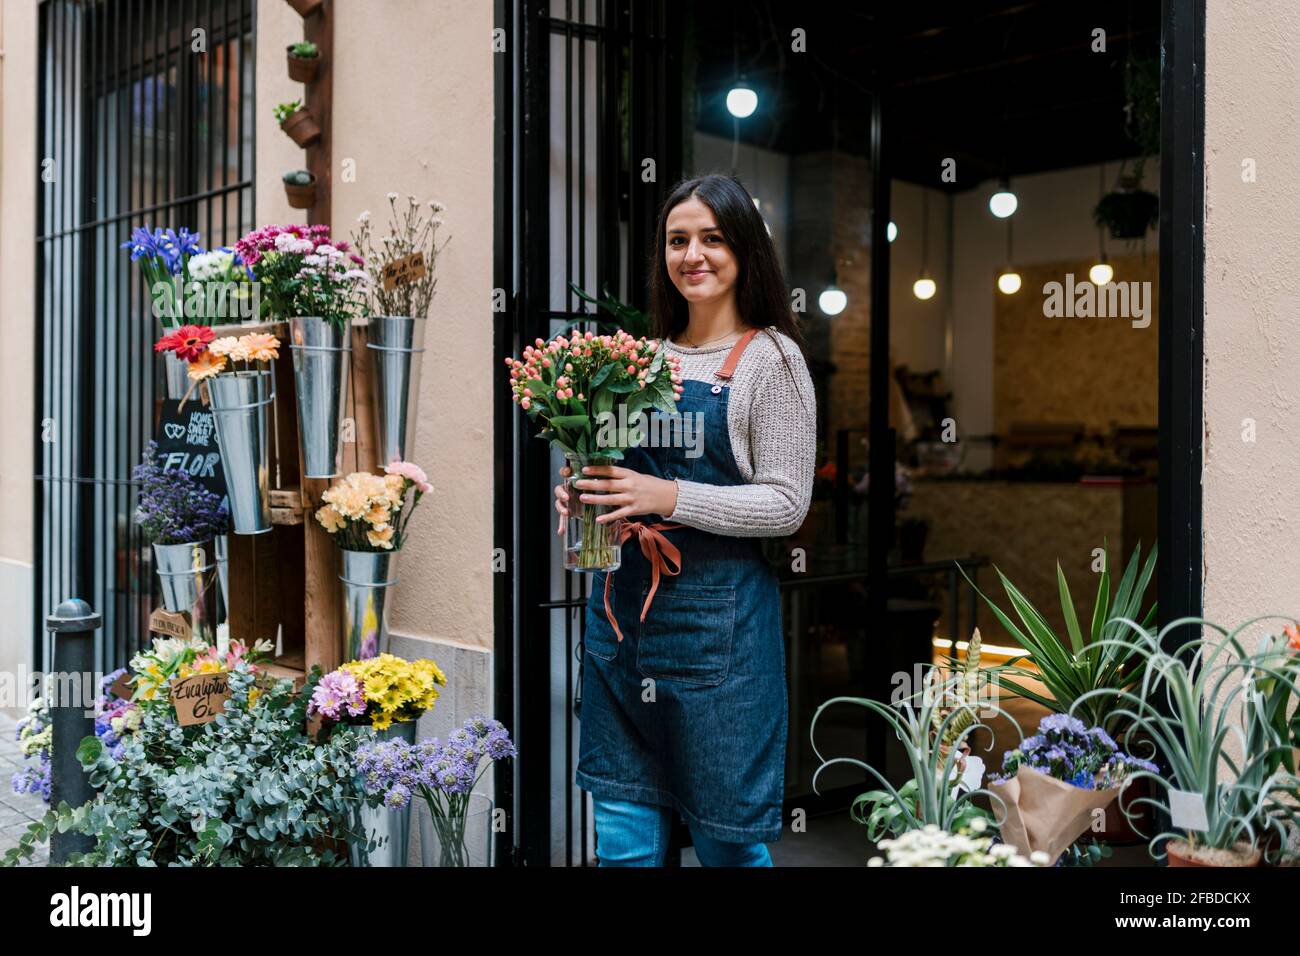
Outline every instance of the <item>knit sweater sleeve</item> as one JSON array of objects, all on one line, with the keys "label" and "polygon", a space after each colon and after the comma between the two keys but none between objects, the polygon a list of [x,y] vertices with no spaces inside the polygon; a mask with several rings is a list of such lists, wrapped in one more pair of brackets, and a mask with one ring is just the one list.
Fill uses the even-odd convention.
[{"label": "knit sweater sleeve", "polygon": [[810,505],[816,457],[816,406],[812,381],[797,347],[772,350],[744,392],[731,394],[729,404],[740,403],[730,411],[729,418],[739,414],[742,420],[731,422],[734,450],[745,484],[726,486],[678,480],[677,505],[668,520],[717,534],[741,537],[776,537],[794,533],[802,524]]}]

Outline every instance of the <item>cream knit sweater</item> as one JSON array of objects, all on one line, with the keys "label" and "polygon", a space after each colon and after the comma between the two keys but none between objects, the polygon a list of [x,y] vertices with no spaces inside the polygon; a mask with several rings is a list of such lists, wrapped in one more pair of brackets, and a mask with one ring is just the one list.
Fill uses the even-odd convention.
[{"label": "cream knit sweater", "polygon": [[[816,457],[816,411],[813,384],[797,344],[776,330],[764,330],[754,337],[743,353],[728,387],[728,430],[735,461],[746,485],[722,486],[678,479],[677,506],[667,520],[723,535],[742,537],[773,537],[794,533],[802,524],[810,505]],[[713,377],[728,355],[735,341],[693,349],[668,340],[669,353],[680,358],[683,377],[717,385],[721,381]]]}]

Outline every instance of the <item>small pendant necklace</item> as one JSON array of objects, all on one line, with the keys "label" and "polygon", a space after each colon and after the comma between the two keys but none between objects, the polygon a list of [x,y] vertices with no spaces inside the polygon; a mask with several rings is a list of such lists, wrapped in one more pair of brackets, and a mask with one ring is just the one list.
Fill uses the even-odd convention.
[{"label": "small pendant necklace", "polygon": [[702,348],[715,343],[723,341],[733,335],[737,334],[740,330],[736,328],[727,333],[712,340],[697,344],[690,339],[688,335],[683,334],[683,343],[689,347],[694,348]]}]

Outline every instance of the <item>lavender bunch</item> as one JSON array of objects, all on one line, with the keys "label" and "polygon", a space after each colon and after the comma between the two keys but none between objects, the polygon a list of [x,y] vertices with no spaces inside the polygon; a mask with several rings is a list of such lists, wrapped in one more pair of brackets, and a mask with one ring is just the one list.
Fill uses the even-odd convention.
[{"label": "lavender bunch", "polygon": [[449,735],[445,744],[433,737],[412,745],[399,740],[389,740],[364,745],[357,749],[356,764],[368,794],[380,797],[389,810],[399,810],[408,806],[413,796],[423,797],[439,835],[443,866],[464,866],[468,860],[464,837],[471,792],[491,762],[516,756],[517,750],[504,726],[494,719],[476,715]]},{"label": "lavender bunch", "polygon": [[47,804],[50,800],[51,778],[51,759],[52,721],[43,698],[38,697],[30,704],[29,713],[18,721],[15,735],[19,748],[27,763],[12,776],[11,787],[16,794],[38,793]]},{"label": "lavender bunch", "polygon": [[1041,719],[1038,733],[1023,740],[1020,746],[1004,755],[1002,775],[991,779],[1002,781],[1013,778],[1022,765],[1080,788],[1101,790],[1119,786],[1128,774],[1137,770],[1158,771],[1154,763],[1122,753],[1112,738],[1100,727],[1087,728],[1081,720],[1066,714],[1053,714]]},{"label": "lavender bunch", "polygon": [[136,516],[137,522],[150,542],[163,545],[205,541],[227,532],[229,521],[228,509],[220,497],[206,489],[186,471],[160,467],[156,457],[156,442],[150,441],[144,452],[143,462],[134,469],[133,478],[140,484]]}]

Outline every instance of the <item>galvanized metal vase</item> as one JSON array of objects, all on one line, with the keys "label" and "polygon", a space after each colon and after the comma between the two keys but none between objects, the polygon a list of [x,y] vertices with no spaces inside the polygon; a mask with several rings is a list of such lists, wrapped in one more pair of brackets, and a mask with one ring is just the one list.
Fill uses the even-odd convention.
[{"label": "galvanized metal vase", "polygon": [[271,531],[269,496],[269,450],[267,410],[275,397],[273,372],[265,370],[221,374],[208,379],[207,384],[226,482],[230,509],[231,530],[237,534],[260,534]]},{"label": "galvanized metal vase", "polygon": [[159,577],[164,606],[167,611],[176,613],[189,612],[201,598],[205,588],[205,575],[216,568],[211,559],[211,541],[152,545],[155,561],[155,569]]},{"label": "galvanized metal vase", "polygon": [[412,460],[413,454],[426,319],[408,316],[377,316],[369,318],[369,340],[366,347],[374,353],[373,396],[381,465],[395,460]]},{"label": "galvanized metal vase", "polygon": [[389,651],[389,644],[386,617],[386,603],[387,589],[398,581],[394,574],[397,551],[363,552],[341,550],[343,569],[339,579],[343,582],[344,646],[345,660],[365,660]]},{"label": "galvanized metal vase", "polygon": [[179,400],[183,398],[190,387],[191,383],[188,378],[188,363],[177,356],[173,351],[163,352],[164,364],[164,371],[166,395],[169,400]]},{"label": "galvanized metal vase", "polygon": [[[349,856],[353,867],[403,867],[407,865],[412,805],[409,801],[404,809],[392,810],[383,805],[372,807],[362,805],[353,817],[352,830],[358,835],[349,838]],[[415,744],[417,721],[406,721],[392,724],[384,730],[376,730],[371,727],[356,728],[359,732],[370,736],[375,740],[401,739],[408,744]],[[372,849],[367,849],[371,842],[378,844]],[[358,779],[357,790],[364,788]]]},{"label": "galvanized metal vase", "polygon": [[304,478],[330,478],[341,471],[342,448],[340,429],[344,415],[351,350],[349,328],[320,317],[293,317],[289,321]]},{"label": "galvanized metal vase", "polygon": [[213,540],[214,552],[221,592],[223,611],[228,618],[229,610],[229,570],[228,566],[229,556],[229,543],[227,534],[215,535]]}]

